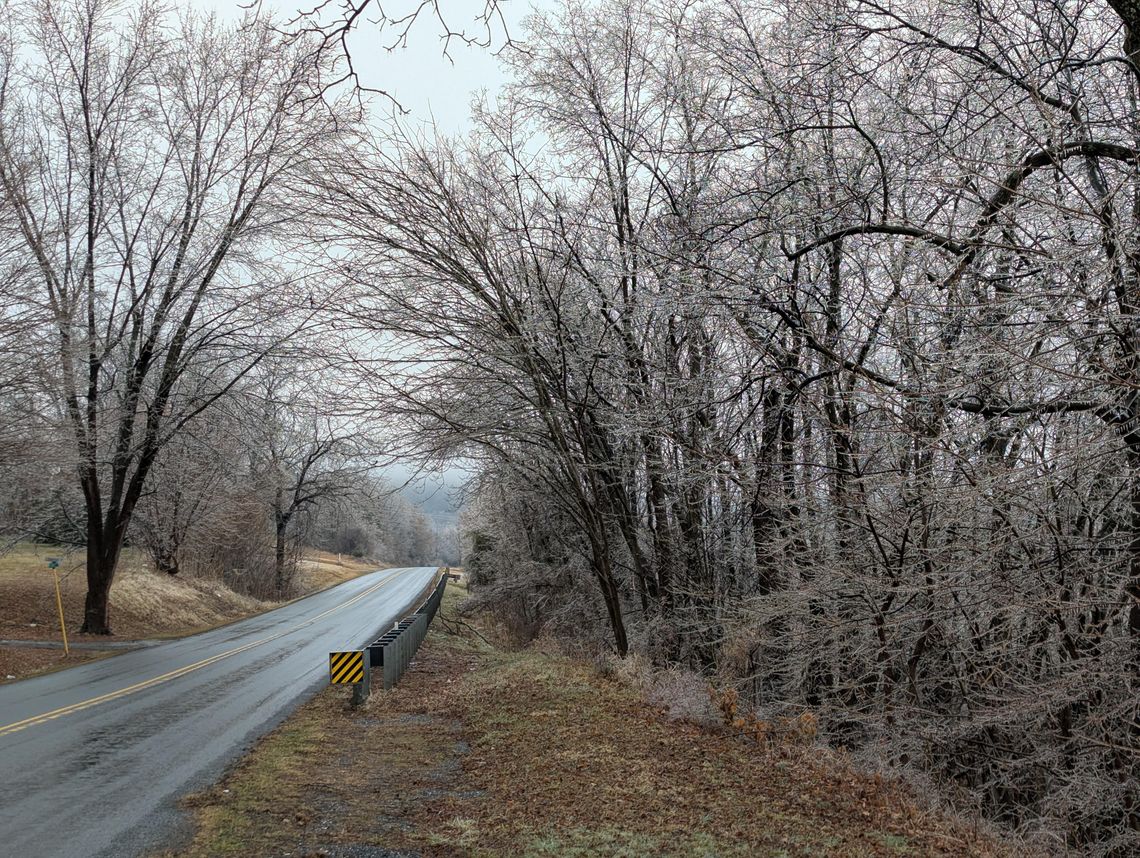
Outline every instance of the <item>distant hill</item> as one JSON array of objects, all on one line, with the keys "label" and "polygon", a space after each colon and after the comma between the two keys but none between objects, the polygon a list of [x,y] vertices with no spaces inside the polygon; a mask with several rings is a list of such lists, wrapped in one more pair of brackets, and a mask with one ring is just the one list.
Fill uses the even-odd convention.
[{"label": "distant hill", "polygon": [[438,527],[456,526],[461,505],[458,494],[469,474],[460,468],[454,468],[430,474],[416,474],[406,466],[396,465],[385,470],[384,475],[394,486],[399,486],[400,495],[424,511]]}]

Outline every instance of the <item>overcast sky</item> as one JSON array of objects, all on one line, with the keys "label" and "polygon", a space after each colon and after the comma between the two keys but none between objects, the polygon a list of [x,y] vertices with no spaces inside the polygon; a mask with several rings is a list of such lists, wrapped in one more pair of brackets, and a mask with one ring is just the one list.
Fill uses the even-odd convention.
[{"label": "overcast sky", "polygon": [[[469,103],[477,92],[484,90],[492,97],[506,79],[493,54],[493,49],[502,45],[503,35],[500,28],[493,33],[495,43],[491,50],[467,46],[453,39],[449,48],[450,60],[444,55],[439,23],[425,13],[410,34],[407,47],[386,51],[395,34],[380,33],[370,24],[361,25],[352,40],[353,59],[364,85],[390,92],[409,113],[405,120],[428,123],[434,121],[444,133],[453,134],[468,128]],[[503,15],[512,38],[520,38],[522,31],[522,21],[532,8],[554,7],[557,0],[499,0]],[[455,28],[473,24],[474,16],[483,8],[484,0],[439,0],[449,22]],[[238,0],[189,0],[192,6],[236,20],[243,14]],[[299,0],[265,0],[264,7],[290,14],[301,7]],[[410,0],[386,0],[385,7],[391,15],[399,15],[419,4]]]},{"label": "overcast sky", "polygon": [[[409,35],[407,47],[388,51],[392,37],[367,24],[360,26],[351,43],[354,63],[364,86],[388,91],[407,112],[402,121],[437,125],[444,134],[459,134],[469,127],[469,106],[473,97],[482,90],[492,99],[506,79],[492,52],[503,43],[502,29],[494,31],[492,48],[469,47],[454,39],[449,48],[450,58],[444,55],[438,22],[426,14]],[[410,479],[401,494],[424,509],[439,525],[455,524],[456,513],[455,489],[467,475],[457,467],[440,474],[412,478],[414,468],[395,466],[384,470],[390,481],[397,486]],[[499,0],[511,39],[522,38],[522,21],[533,8],[553,8],[559,0]],[[475,14],[483,8],[484,0],[439,0],[451,25],[456,28],[473,22]],[[236,21],[244,15],[239,0],[182,0],[197,9],[215,12],[224,19]],[[299,0],[264,0],[264,8],[276,10],[280,14],[291,14],[300,7]],[[398,15],[419,5],[411,0],[387,0],[385,7],[391,15]],[[376,106],[390,110],[381,100]]]}]

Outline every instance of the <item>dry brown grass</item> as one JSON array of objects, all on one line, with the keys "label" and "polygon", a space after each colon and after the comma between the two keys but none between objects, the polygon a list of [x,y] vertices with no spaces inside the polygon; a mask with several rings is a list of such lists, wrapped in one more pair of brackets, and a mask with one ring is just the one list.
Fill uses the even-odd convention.
[{"label": "dry brown grass", "polygon": [[[136,551],[125,551],[111,593],[111,622],[116,640],[188,634],[273,607],[273,603],[266,603],[235,593],[219,581],[169,576],[155,572]],[[45,545],[22,544],[0,556],[0,589],[5,597],[0,606],[0,638],[27,640],[60,640],[60,632],[52,571],[48,567],[48,558],[60,557],[61,591],[69,634],[77,640],[100,642],[101,638],[74,634],[82,619],[86,584],[81,551],[69,554]]]},{"label": "dry brown grass", "polygon": [[[128,548],[123,555],[111,594],[112,641],[189,635],[277,607],[281,603],[262,601],[235,592],[219,580],[167,575],[156,572],[142,553]],[[48,564],[49,557],[60,559],[61,593],[70,641],[97,644],[108,639],[76,633],[82,621],[86,588],[83,551],[23,542],[0,555],[0,639],[62,642],[52,571]],[[10,676],[18,679],[76,664],[106,653],[74,650],[67,658],[62,651],[0,646],[0,684]],[[379,568],[387,567],[323,552],[307,551],[302,561],[300,589],[305,594],[330,587]]]},{"label": "dry brown grass", "polygon": [[922,808],[899,784],[855,773],[841,757],[809,747],[760,747],[727,731],[674,721],[621,678],[604,678],[590,665],[533,649],[504,653],[448,624],[446,608],[412,669],[395,691],[377,694],[361,712],[347,709],[345,689],[326,690],[267,738],[219,784],[194,800],[198,835],[180,858],[259,854],[328,855],[373,854],[366,847],[406,850],[426,856],[691,856],[1009,856],[1020,854],[1014,846],[977,832],[972,825]]},{"label": "dry brown grass", "polygon": [[[111,621],[115,640],[181,636],[239,619],[276,606],[239,595],[217,581],[166,576],[152,570],[137,551],[126,551],[111,593]],[[92,644],[106,643],[109,638],[78,634],[77,630],[82,621],[86,586],[82,554],[34,544],[22,544],[0,556],[0,639],[62,642],[53,577],[47,559],[60,557],[61,593],[70,642]],[[88,650],[72,650],[69,656],[58,650],[8,646],[0,648],[0,683],[70,666],[112,653]]]},{"label": "dry brown grass", "polygon": [[308,592],[327,588],[370,572],[391,568],[391,564],[373,562],[348,556],[314,550],[307,550],[301,562],[300,575],[301,590]]}]

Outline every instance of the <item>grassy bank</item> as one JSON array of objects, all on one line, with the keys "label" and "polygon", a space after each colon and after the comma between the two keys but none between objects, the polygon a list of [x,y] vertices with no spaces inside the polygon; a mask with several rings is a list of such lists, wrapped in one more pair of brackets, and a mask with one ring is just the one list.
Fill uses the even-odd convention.
[{"label": "grassy bank", "polygon": [[838,757],[811,747],[774,745],[764,749],[728,730],[669,720],[630,683],[601,675],[593,666],[535,649],[502,652],[449,620],[460,592],[451,586],[443,611],[410,673],[394,692],[378,692],[363,710],[347,709],[347,689],[327,689],[261,742],[222,782],[189,802],[197,825],[194,840],[177,858],[252,855],[332,856],[374,858],[396,854],[502,856],[693,856],[910,856],[1015,855],[1015,849],[978,833],[972,826],[921,808],[897,785],[856,774]]},{"label": "grassy bank", "polygon": [[[128,548],[124,553],[111,594],[111,618],[115,641],[163,637],[178,637],[207,629],[277,607],[278,603],[259,600],[237,593],[218,580],[166,575],[154,571],[141,553]],[[106,638],[75,633],[82,620],[86,586],[82,552],[69,554],[57,547],[23,543],[0,555],[0,639],[61,642],[54,578],[47,559],[60,558],[61,593],[70,642],[96,645],[107,642]],[[90,649],[74,650],[67,657],[62,651],[0,645],[0,683],[72,665],[110,653]],[[299,584],[303,593],[323,589],[381,567],[353,559],[311,550],[300,563]]]}]

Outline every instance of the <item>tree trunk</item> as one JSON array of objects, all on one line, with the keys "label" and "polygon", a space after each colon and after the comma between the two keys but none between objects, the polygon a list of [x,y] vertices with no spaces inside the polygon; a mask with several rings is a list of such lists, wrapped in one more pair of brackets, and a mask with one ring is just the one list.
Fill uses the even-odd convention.
[{"label": "tree trunk", "polygon": [[606,548],[595,534],[590,533],[592,553],[592,564],[606,608],[614,639],[615,648],[619,656],[623,658],[628,654],[628,642],[623,618],[619,591],[613,576]]},{"label": "tree trunk", "polygon": [[278,515],[276,525],[274,580],[275,592],[278,597],[285,596],[286,582],[286,533],[289,519]]},{"label": "tree trunk", "polygon": [[109,595],[119,554],[119,545],[112,547],[104,545],[104,536],[98,522],[89,522],[86,568],[87,586],[83,623],[79,630],[81,634],[104,635],[112,635],[109,619]]},{"label": "tree trunk", "polygon": [[1108,0],[1108,4],[1117,14],[1125,26],[1125,36],[1123,44],[1123,50],[1131,64],[1134,73],[1140,81],[1140,4],[1135,0]]},{"label": "tree trunk", "polygon": [[111,635],[112,631],[109,624],[109,599],[110,583],[109,579],[103,579],[97,584],[89,574],[88,579],[88,589],[85,600],[84,621],[80,629],[80,634],[105,635]]}]

